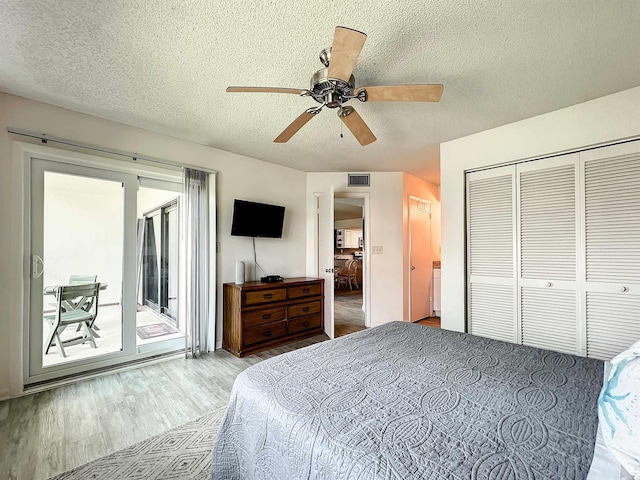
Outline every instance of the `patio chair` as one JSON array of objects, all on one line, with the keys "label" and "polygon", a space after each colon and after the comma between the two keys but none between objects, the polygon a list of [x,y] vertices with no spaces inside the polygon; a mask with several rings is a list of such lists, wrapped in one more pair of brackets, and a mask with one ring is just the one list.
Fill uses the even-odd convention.
[{"label": "patio chair", "polygon": [[[97,279],[97,275],[70,275],[68,285],[80,285],[84,284],[95,283]],[[86,299],[85,303],[82,307],[85,311],[90,311],[92,307],[93,299]],[[92,328],[93,332],[95,338],[100,338],[100,336],[97,332],[97,330],[100,330],[98,326],[92,324]],[[77,325],[76,332],[80,331],[82,325]],[[62,306],[66,308],[66,304]]]},{"label": "patio chair", "polygon": [[[100,283],[84,283],[84,284],[60,286],[56,288],[56,297],[57,301],[55,314],[43,316],[51,328],[46,340],[44,354],[48,353],[51,347],[55,344],[60,354],[63,358],[67,357],[63,347],[89,342],[92,348],[97,348],[95,341],[95,335],[92,328],[98,313],[98,300]],[[60,335],[69,325],[77,325],[81,328],[81,335],[70,339],[62,340]]]}]

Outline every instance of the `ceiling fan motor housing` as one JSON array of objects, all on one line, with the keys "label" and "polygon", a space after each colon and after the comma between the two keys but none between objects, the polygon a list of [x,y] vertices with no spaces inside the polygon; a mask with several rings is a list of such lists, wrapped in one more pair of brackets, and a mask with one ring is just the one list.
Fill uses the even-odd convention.
[{"label": "ceiling fan motor housing", "polygon": [[310,87],[311,96],[319,103],[324,104],[329,108],[335,108],[339,107],[350,99],[344,97],[352,97],[354,92],[355,78],[352,74],[348,83],[340,79],[328,78],[328,68],[324,68],[317,71],[311,78]]}]

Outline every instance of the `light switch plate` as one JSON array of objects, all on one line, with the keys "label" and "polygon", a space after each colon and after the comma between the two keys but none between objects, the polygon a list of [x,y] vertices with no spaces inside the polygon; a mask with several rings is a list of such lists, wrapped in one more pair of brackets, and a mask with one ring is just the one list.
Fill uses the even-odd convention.
[{"label": "light switch plate", "polygon": [[372,254],[383,254],[383,247],[381,246],[372,246]]}]

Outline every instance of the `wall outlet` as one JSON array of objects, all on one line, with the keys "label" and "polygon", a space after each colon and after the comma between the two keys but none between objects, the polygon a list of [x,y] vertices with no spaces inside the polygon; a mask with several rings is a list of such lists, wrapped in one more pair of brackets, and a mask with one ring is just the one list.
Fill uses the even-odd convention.
[{"label": "wall outlet", "polygon": [[383,254],[383,247],[381,246],[372,246],[372,254]]}]

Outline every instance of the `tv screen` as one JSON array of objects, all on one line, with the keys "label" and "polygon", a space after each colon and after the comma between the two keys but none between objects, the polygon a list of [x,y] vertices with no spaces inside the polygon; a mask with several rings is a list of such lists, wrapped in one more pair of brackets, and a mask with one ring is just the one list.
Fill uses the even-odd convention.
[{"label": "tv screen", "polygon": [[263,237],[268,238],[281,238],[282,235],[285,207],[281,206],[258,203],[235,199],[231,232],[233,236]]}]

